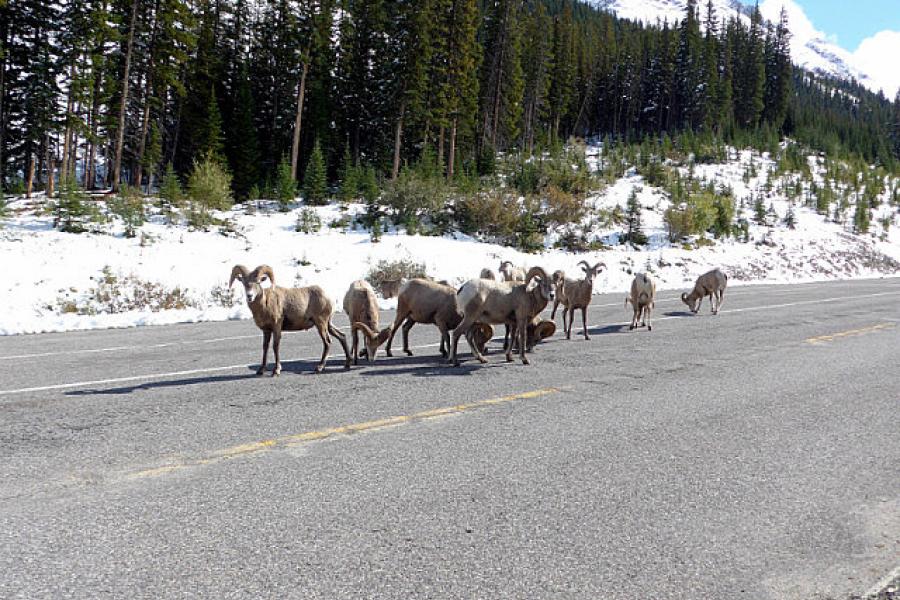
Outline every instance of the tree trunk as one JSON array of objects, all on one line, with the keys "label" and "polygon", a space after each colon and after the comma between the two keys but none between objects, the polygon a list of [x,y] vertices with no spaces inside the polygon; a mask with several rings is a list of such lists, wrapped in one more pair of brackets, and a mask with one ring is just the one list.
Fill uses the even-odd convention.
[{"label": "tree trunk", "polygon": [[291,156],[291,170],[292,178],[296,181],[298,172],[299,150],[301,137],[302,115],[305,96],[306,80],[308,72],[308,67],[309,61],[307,58],[303,63],[300,81],[298,88],[298,95],[293,136]]},{"label": "tree trunk", "polygon": [[139,0],[135,0],[132,4],[129,31],[126,46],[126,52],[118,119],[118,125],[111,184],[112,192],[118,191],[124,142],[124,136],[126,112],[129,88],[129,81],[135,26]]},{"label": "tree trunk", "polygon": [[6,90],[6,57],[7,53],[4,49],[8,47],[8,25],[4,22],[0,27],[0,42],[4,51],[0,52],[0,184],[5,180],[5,170],[4,153],[6,140],[5,135],[6,128],[5,125],[5,104],[4,102]]},{"label": "tree trunk", "polygon": [[47,180],[45,193],[48,200],[52,198],[54,193],[55,188],[54,183],[54,167],[55,167],[53,158],[48,148],[47,169]]},{"label": "tree trunk", "polygon": [[158,18],[160,7],[160,0],[156,0],[154,4],[153,21],[152,21],[150,42],[148,51],[150,55],[146,75],[144,93],[144,103],[142,119],[141,132],[139,138],[139,146],[137,155],[135,181],[135,186],[139,188],[141,185],[143,173],[143,160],[146,147],[146,142],[148,133],[150,114],[150,105],[152,98],[153,87],[152,83],[155,67],[155,57],[158,23]]},{"label": "tree trunk", "polygon": [[439,129],[438,143],[437,162],[438,167],[443,168],[444,151],[445,126],[442,124]]},{"label": "tree trunk", "polygon": [[70,66],[70,84],[67,96],[67,102],[63,146],[60,170],[60,180],[68,177],[69,156],[71,147],[72,128],[74,101],[73,92],[75,73],[75,66],[74,61]]},{"label": "tree trunk", "polygon": [[400,162],[400,158],[402,142],[403,125],[405,112],[405,100],[401,104],[399,117],[396,124],[395,133],[394,149],[392,173],[391,180],[396,180],[399,174]]},{"label": "tree trunk", "polygon": [[35,166],[34,156],[29,151],[27,160],[26,177],[25,187],[26,189],[25,197],[30,200],[33,190],[33,185]]},{"label": "tree trunk", "polygon": [[457,122],[457,117],[452,120],[450,137],[447,176],[448,179],[452,179],[454,176],[455,154],[456,150]]}]

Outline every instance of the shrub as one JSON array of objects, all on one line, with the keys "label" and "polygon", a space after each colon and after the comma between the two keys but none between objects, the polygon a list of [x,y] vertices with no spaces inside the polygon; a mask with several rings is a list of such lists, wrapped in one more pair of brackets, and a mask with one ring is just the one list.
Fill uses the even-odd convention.
[{"label": "shrub", "polygon": [[165,216],[171,217],[175,208],[179,208],[183,206],[184,200],[184,192],[179,178],[170,162],[167,166],[159,186],[159,207]]},{"label": "shrub", "polygon": [[499,189],[494,189],[469,196],[459,201],[456,206],[458,221],[463,232],[468,234],[485,236],[495,241],[503,242],[511,238],[516,228],[517,218],[520,209],[517,197],[507,190]]},{"label": "shrub", "polygon": [[298,214],[295,229],[296,232],[300,232],[308,234],[312,233],[316,233],[322,228],[322,221],[318,214],[315,210],[308,208],[303,208]]},{"label": "shrub", "polygon": [[395,281],[400,279],[423,278],[427,277],[425,264],[417,262],[411,259],[399,259],[397,260],[381,260],[371,267],[365,278],[375,289],[380,289],[381,284],[386,281]]},{"label": "shrub", "polygon": [[124,234],[126,238],[134,238],[136,235],[136,230],[144,224],[146,219],[143,194],[138,189],[130,186],[126,186],[109,202],[108,206],[111,213],[122,220],[125,229]]},{"label": "shrub", "polygon": [[712,225],[712,230],[716,238],[729,237],[732,233],[732,224],[735,214],[735,203],[733,197],[729,194],[715,195],[713,202],[713,208],[715,213]]},{"label": "shrub", "polygon": [[220,210],[226,210],[231,207],[233,200],[231,190],[231,178],[228,172],[215,160],[208,155],[195,164],[188,182],[188,194],[194,205],[203,211]]},{"label": "shrub", "polygon": [[545,219],[548,224],[558,225],[577,224],[581,223],[587,212],[584,197],[564,191],[552,185],[544,190],[546,206]]},{"label": "shrub", "polygon": [[361,179],[359,185],[359,191],[366,203],[371,204],[377,202],[381,194],[375,169],[370,165],[363,170]]},{"label": "shrub", "polygon": [[434,216],[439,212],[443,212],[450,194],[450,189],[441,178],[434,178],[421,176],[411,170],[404,170],[397,179],[386,184],[382,197],[381,202],[395,211],[395,223],[407,223],[411,218],[424,215],[430,218]]}]

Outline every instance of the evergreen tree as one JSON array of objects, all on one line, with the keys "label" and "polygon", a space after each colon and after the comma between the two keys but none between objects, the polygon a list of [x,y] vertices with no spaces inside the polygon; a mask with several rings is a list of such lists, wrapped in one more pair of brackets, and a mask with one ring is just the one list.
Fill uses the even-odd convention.
[{"label": "evergreen tree", "polygon": [[245,62],[239,68],[235,83],[234,98],[229,139],[229,156],[233,180],[235,195],[240,201],[248,199],[250,191],[259,181],[258,165],[260,158],[260,153],[254,123],[254,101],[250,87],[249,76]]},{"label": "evergreen tree", "polygon": [[643,245],[647,243],[647,237],[643,231],[641,225],[641,208],[636,190],[632,190],[627,202],[625,216],[627,227],[627,231],[623,239],[624,243],[630,243],[636,245]]},{"label": "evergreen tree", "polygon": [[275,186],[275,192],[279,207],[282,212],[287,212],[296,196],[297,186],[290,163],[286,155],[283,155],[281,160],[278,165]]},{"label": "evergreen tree", "polygon": [[481,146],[503,150],[518,139],[522,107],[521,101],[524,85],[521,57],[521,34],[519,16],[521,0],[493,0],[489,8],[485,26],[486,30],[485,57],[481,79],[482,98],[481,103]]},{"label": "evergreen tree", "polygon": [[318,139],[314,144],[310,158],[306,168],[304,180],[304,199],[307,204],[314,205],[322,205],[326,203],[328,197],[327,180],[327,176],[324,159]]},{"label": "evergreen tree", "polygon": [[343,202],[352,202],[358,197],[360,185],[360,177],[358,167],[353,162],[348,143],[345,147],[342,163],[341,181],[340,188],[340,197]]},{"label": "evergreen tree", "polygon": [[554,62],[549,86],[550,136],[552,142],[558,140],[561,121],[567,109],[574,91],[576,65],[575,61],[574,30],[572,10],[570,4],[566,3],[561,14],[554,19],[552,57]]}]

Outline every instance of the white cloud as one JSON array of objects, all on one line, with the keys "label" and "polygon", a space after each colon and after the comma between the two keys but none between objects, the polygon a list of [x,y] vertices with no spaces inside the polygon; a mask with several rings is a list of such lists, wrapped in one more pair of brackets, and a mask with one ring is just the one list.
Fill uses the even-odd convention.
[{"label": "white cloud", "polygon": [[869,75],[875,87],[882,89],[887,97],[893,99],[900,86],[900,67],[897,63],[900,52],[900,31],[884,30],[862,41],[859,47],[853,54],[853,60],[858,69]]},{"label": "white cloud", "polygon": [[764,0],[759,7],[764,18],[775,23],[779,22],[782,6],[786,9],[789,26],[795,43],[805,44],[808,40],[819,38],[825,39],[825,34],[816,29],[801,7],[792,0]]}]

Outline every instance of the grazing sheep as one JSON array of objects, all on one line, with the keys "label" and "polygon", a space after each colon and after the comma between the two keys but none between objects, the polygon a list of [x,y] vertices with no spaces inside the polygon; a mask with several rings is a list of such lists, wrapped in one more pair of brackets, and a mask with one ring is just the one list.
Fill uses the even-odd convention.
[{"label": "grazing sheep", "polygon": [[358,365],[359,349],[359,332],[363,333],[365,347],[363,351],[370,364],[374,361],[378,347],[386,341],[392,330],[390,326],[379,332],[379,313],[374,290],[370,284],[364,280],[357,280],[351,284],[343,299],[343,308],[351,323],[352,351],[353,363]]},{"label": "grazing sheep", "polygon": [[480,273],[479,277],[483,279],[493,280],[497,280],[497,275],[492,269],[488,268],[483,268]]},{"label": "grazing sheep", "polygon": [[500,274],[503,281],[512,282],[521,282],[525,281],[526,275],[525,270],[520,267],[515,267],[511,261],[501,261],[499,269]]},{"label": "grazing sheep", "polygon": [[[480,279],[473,279],[463,285],[458,295],[458,305],[462,308],[464,315],[462,322],[454,329],[451,353],[451,361],[456,366],[460,365],[457,355],[459,338],[468,331],[477,322],[488,324],[505,324],[515,321],[517,335],[520,341],[519,350],[523,364],[529,364],[526,354],[527,342],[527,324],[538,315],[555,296],[555,286],[551,277],[541,267],[534,267],[529,270],[523,283],[511,285]],[[480,362],[485,363],[486,359],[470,339],[470,347]],[[512,362],[512,343],[506,348],[506,360]],[[537,285],[529,289],[532,280],[537,280]]]},{"label": "grazing sheep", "polygon": [[[269,343],[273,341],[275,365],[271,375],[276,376],[281,373],[280,343],[283,331],[299,331],[315,327],[323,342],[323,354],[314,372],[321,373],[328,355],[332,335],[338,339],[346,355],[345,368],[350,368],[350,356],[344,334],[334,327],[331,321],[333,313],[333,303],[319,286],[295,288],[285,288],[276,286],[272,268],[262,264],[252,271],[240,264],[232,268],[229,288],[237,278],[243,285],[247,302],[256,324],[263,332],[263,353],[261,365],[257,371],[257,375],[263,375],[266,366]],[[272,285],[265,289],[261,285],[267,278]]]},{"label": "grazing sheep", "polygon": [[[538,315],[528,324],[527,333],[528,342],[526,352],[532,352],[535,346],[543,340],[552,336],[556,330],[556,326],[554,322],[550,320],[541,320]],[[484,323],[476,323],[471,330],[473,339],[479,344],[479,351],[484,355],[486,343],[493,338],[494,331],[492,326]],[[510,327],[507,323],[506,330],[506,338],[504,341],[504,351],[509,342],[508,340]],[[519,346],[516,339],[513,348],[514,353]]]},{"label": "grazing sheep", "polygon": [[686,304],[693,313],[698,313],[704,297],[709,296],[712,314],[717,314],[722,304],[727,283],[727,275],[717,268],[702,275],[698,278],[693,289],[690,293],[683,293],[681,297],[682,301]]},{"label": "grazing sheep", "polygon": [[411,279],[403,284],[399,290],[396,317],[385,350],[387,356],[392,356],[391,348],[394,335],[402,323],[403,341],[403,350],[407,355],[412,356],[408,340],[409,331],[415,323],[435,324],[441,332],[441,353],[445,358],[449,349],[449,334],[463,319],[457,307],[456,289],[427,279]]},{"label": "grazing sheep", "polygon": [[647,325],[648,331],[652,331],[651,312],[655,304],[656,285],[654,280],[646,274],[638,273],[633,279],[630,292],[630,296],[625,298],[625,307],[630,302],[633,308],[633,318],[629,329],[632,330],[638,326],[638,321],[641,320],[643,325]]},{"label": "grazing sheep", "polygon": [[586,312],[591,300],[593,291],[593,283],[596,276],[605,264],[600,261],[592,267],[585,260],[578,262],[585,274],[584,279],[576,280],[566,278],[564,271],[556,271],[553,276],[557,283],[557,296],[551,314],[551,319],[555,319],[555,313],[560,303],[564,306],[563,315],[564,330],[566,334],[566,339],[571,339],[571,332],[574,321],[575,308],[582,309],[583,333],[586,340],[590,340],[586,322]]}]

